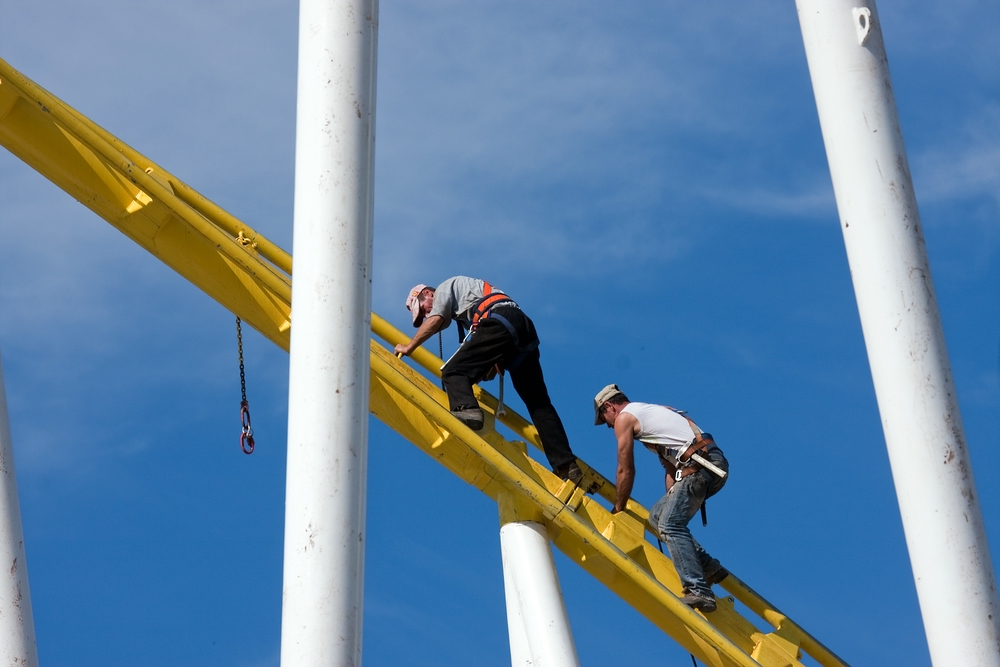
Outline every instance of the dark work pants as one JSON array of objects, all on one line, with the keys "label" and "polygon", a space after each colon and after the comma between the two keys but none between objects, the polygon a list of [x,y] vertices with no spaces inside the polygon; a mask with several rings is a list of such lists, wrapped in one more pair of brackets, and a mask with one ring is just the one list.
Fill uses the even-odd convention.
[{"label": "dark work pants", "polygon": [[[449,398],[451,410],[479,407],[471,388],[498,362],[506,369],[519,353],[513,337],[504,325],[496,319],[488,318],[481,321],[475,332],[464,342],[442,371],[442,379]],[[553,469],[575,460],[562,422],[550,400],[539,361],[539,353],[537,348],[527,355],[516,368],[508,370],[514,388],[523,401],[538,432],[546,455]],[[508,319],[517,331],[522,345],[537,338],[533,322],[517,308],[497,308],[496,312]]]}]

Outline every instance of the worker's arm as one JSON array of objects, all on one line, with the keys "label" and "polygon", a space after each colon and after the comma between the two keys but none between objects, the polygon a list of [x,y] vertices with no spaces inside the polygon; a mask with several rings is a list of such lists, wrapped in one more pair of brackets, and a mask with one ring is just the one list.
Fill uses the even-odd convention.
[{"label": "worker's arm", "polygon": [[408,356],[434,334],[445,327],[444,318],[438,315],[434,315],[426,317],[411,340],[408,344],[397,344],[394,348],[395,354],[402,354]]},{"label": "worker's arm", "polygon": [[622,413],[616,418],[614,430],[618,444],[618,464],[616,478],[616,500],[611,513],[617,513],[625,509],[633,487],[635,476],[634,453],[634,436],[638,423],[635,417],[628,413]]}]

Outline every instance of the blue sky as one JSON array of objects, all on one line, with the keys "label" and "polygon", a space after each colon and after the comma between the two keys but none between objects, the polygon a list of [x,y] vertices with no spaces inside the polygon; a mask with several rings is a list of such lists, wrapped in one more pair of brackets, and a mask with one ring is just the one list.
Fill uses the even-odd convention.
[{"label": "blue sky", "polygon": [[[610,476],[614,465],[613,440],[588,417],[592,395],[604,384],[617,381],[634,399],[682,406],[721,443],[732,465],[732,480],[710,506],[710,527],[693,529],[711,553],[853,665],[929,665],[793,2],[463,3],[422,0],[381,5],[377,124],[374,309],[401,327],[405,290],[461,273],[486,278],[513,294],[537,323],[548,386],[578,454]],[[274,665],[278,664],[288,356],[253,333],[246,335],[247,383],[259,448],[251,458],[239,453],[239,389],[233,318],[228,313],[5,151],[0,154],[0,342],[12,422],[39,652],[43,665]],[[0,57],[283,246],[291,248],[297,3],[288,1],[0,0]],[[1000,489],[991,479],[1000,462],[1000,225],[1000,10],[992,2],[882,2],[880,15],[987,530],[998,553]],[[376,421],[371,424],[364,660],[367,665],[509,665],[496,507]],[[687,655],[599,584],[556,555],[582,664],[690,665]],[[649,506],[662,489],[657,463],[640,457],[634,497]]]}]

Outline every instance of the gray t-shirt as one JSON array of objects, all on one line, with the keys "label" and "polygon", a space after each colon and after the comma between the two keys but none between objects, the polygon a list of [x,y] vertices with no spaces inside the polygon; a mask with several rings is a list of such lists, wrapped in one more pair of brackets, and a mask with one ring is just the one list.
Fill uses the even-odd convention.
[{"label": "gray t-shirt", "polygon": [[[453,319],[457,320],[466,328],[470,327],[475,306],[484,297],[484,280],[463,276],[455,276],[444,281],[435,289],[434,303],[429,316],[439,316],[443,318],[445,327],[449,326]],[[491,290],[495,293],[503,291],[493,286]]]}]

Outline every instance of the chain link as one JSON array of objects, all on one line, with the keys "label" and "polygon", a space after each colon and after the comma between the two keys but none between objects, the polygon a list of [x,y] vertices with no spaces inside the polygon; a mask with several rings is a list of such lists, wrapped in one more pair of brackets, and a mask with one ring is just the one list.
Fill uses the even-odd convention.
[{"label": "chain link", "polygon": [[250,415],[249,406],[246,395],[245,373],[243,351],[241,325],[241,320],[237,316],[236,323],[238,346],[240,379],[241,385],[241,402],[240,407],[242,430],[240,440],[241,450],[248,455],[252,453],[255,445]]}]

